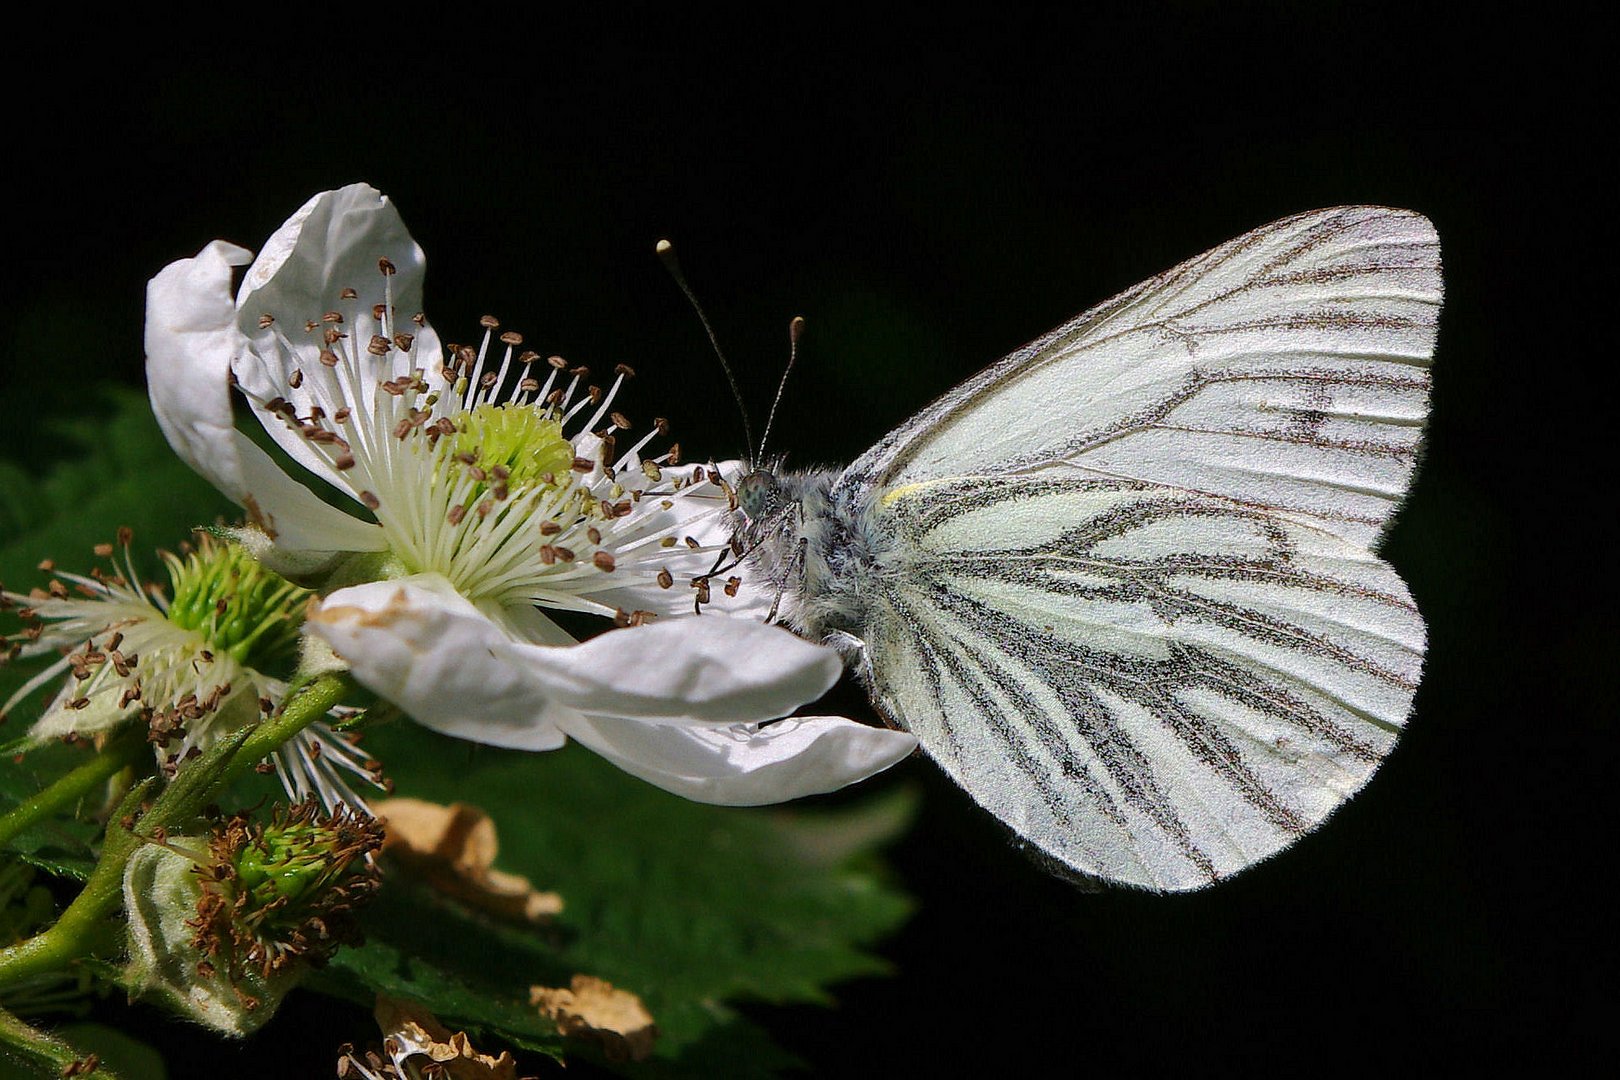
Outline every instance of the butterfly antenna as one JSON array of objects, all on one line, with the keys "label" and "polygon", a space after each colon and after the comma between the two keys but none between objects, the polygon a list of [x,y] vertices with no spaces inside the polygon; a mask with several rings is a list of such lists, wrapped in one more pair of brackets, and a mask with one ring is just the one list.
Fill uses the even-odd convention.
[{"label": "butterfly antenna", "polygon": [[668,239],[660,239],[655,246],[655,252],[662,262],[695,311],[707,335],[715,354],[723,368],[741,416],[749,462],[756,461],[748,413],[739,385],[732,369],[725,357],[710,323],[682,272],[672,244]]},{"label": "butterfly antenna", "polygon": [[790,322],[789,328],[790,346],[790,356],[782,376],[769,413],[766,426],[760,442],[759,452],[762,459],[779,405],[783,397],[788,377],[796,361],[798,345],[805,327],[805,319],[801,316],[795,316]]}]

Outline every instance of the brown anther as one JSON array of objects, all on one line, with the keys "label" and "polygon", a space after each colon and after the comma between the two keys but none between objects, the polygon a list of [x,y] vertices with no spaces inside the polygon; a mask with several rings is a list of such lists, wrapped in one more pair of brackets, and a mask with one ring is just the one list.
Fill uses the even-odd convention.
[{"label": "brown anther", "polygon": [[315,320],[310,320],[305,323],[304,328],[307,333],[312,333],[318,328],[319,324]]},{"label": "brown anther", "polygon": [[399,332],[394,335],[393,342],[396,348],[402,352],[409,352],[414,342],[414,336],[410,334]]},{"label": "brown anther", "polygon": [[459,363],[469,375],[477,359],[477,351],[469,346],[454,346],[450,349],[455,355]]},{"label": "brown anther", "polygon": [[573,471],[581,473],[590,473],[594,468],[596,464],[589,459],[581,457],[574,457],[572,464]]},{"label": "brown anther", "polygon": [[587,536],[590,542],[594,545],[600,545],[602,539],[600,531],[596,527],[592,526],[587,529]]},{"label": "brown anther", "polygon": [[261,761],[253,766],[254,771],[260,775],[268,775],[274,772],[274,765],[268,761]]},{"label": "brown anther", "polygon": [[685,536],[683,541],[689,549],[698,550],[702,547],[697,540],[690,536]]},{"label": "brown anther", "polygon": [[319,354],[319,359],[321,363],[329,368],[334,368],[340,363],[339,358],[334,351],[327,349],[323,349]]},{"label": "brown anther", "polygon": [[568,369],[568,363],[564,358],[558,355],[553,355],[547,358],[547,363],[556,370],[561,371]]},{"label": "brown anther", "polygon": [[733,576],[728,579],[724,587],[725,594],[729,597],[735,597],[741,585],[741,578]]},{"label": "brown anther", "polygon": [[630,421],[620,412],[615,411],[610,414],[610,419],[615,426],[622,430],[629,430],[631,426]]},{"label": "brown anther", "polygon": [[592,560],[593,564],[599,569],[609,573],[615,569],[615,561],[612,555],[605,551],[598,551],[593,554]]},{"label": "brown anther", "polygon": [[381,274],[388,276],[394,275],[397,271],[395,265],[386,257],[380,257],[378,260],[378,268]]},{"label": "brown anther", "polygon": [[47,587],[49,594],[56,599],[67,599],[69,592],[65,584],[59,580],[52,580]]},{"label": "brown anther", "polygon": [[509,486],[504,482],[497,482],[491,489],[491,494],[497,501],[503,501],[509,497]]},{"label": "brown anther", "polygon": [[565,562],[571,562],[576,558],[575,553],[572,549],[558,545],[553,547],[554,552],[558,558]]},{"label": "brown anther", "polygon": [[480,318],[479,322],[482,327],[490,330],[497,329],[500,325],[499,320],[495,317],[491,315],[485,315]]},{"label": "brown anther", "polygon": [[94,554],[99,557],[104,558],[110,557],[114,551],[114,547],[111,543],[105,542],[94,545],[93,550]]},{"label": "brown anther", "polygon": [[539,557],[543,565],[553,565],[558,559],[556,548],[548,544],[542,544],[538,550]]},{"label": "brown anther", "polygon": [[631,378],[635,376],[635,370],[626,364],[620,363],[615,366],[615,373],[626,378]]},{"label": "brown anther", "polygon": [[380,323],[384,318],[387,311],[387,307],[384,303],[373,304],[372,311],[372,316],[374,320]]},{"label": "brown anther", "polygon": [[50,572],[54,570],[56,565],[53,559],[47,558],[42,560],[36,565],[36,569],[42,572]]},{"label": "brown anther", "polygon": [[369,342],[367,348],[368,353],[375,356],[383,356],[389,351],[390,343],[388,339],[380,335],[373,334]]},{"label": "brown anther", "polygon": [[425,315],[419,312],[410,317],[412,322],[419,327],[424,327],[426,323]]},{"label": "brown anther", "polygon": [[321,335],[323,343],[328,346],[333,345],[347,336],[334,328],[327,328]]},{"label": "brown anther", "polygon": [[352,287],[343,287],[340,292],[340,299],[349,300],[358,299],[358,292]]},{"label": "brown anther", "polygon": [[587,391],[589,397],[593,405],[599,405],[603,398],[603,390],[598,386],[593,384],[588,386]]},{"label": "brown anther", "polygon": [[302,384],[304,377],[302,369],[294,369],[289,378],[289,385],[294,389],[300,388]]},{"label": "brown anther", "polygon": [[479,503],[475,509],[480,518],[486,517],[494,508],[494,501],[487,498]]},{"label": "brown anther", "polygon": [[483,468],[476,465],[471,465],[468,470],[469,474],[477,481],[482,482],[486,480],[488,476],[487,472]]},{"label": "brown anther", "polygon": [[710,583],[708,577],[702,577],[694,580],[693,584],[696,591],[696,597],[697,601],[700,605],[710,603]]},{"label": "brown anther", "polygon": [[520,333],[513,331],[506,331],[500,335],[499,340],[503,343],[509,346],[517,346],[522,344],[524,339]]},{"label": "brown anther", "polygon": [[550,520],[540,522],[539,531],[542,536],[549,536],[554,535],[561,531],[561,527],[557,522]]},{"label": "brown anther", "polygon": [[133,533],[129,527],[125,526],[120,526],[116,531],[115,537],[118,544],[124,547],[128,547],[132,541]]},{"label": "brown anther", "polygon": [[[321,316],[321,322],[328,324],[342,324],[344,321],[343,315],[339,312],[335,311],[328,311]],[[352,293],[353,290],[345,290],[346,293]]]},{"label": "brown anther", "polygon": [[466,510],[465,506],[458,504],[451,507],[447,515],[447,519],[452,526],[458,524],[463,520]]},{"label": "brown anther", "polygon": [[673,577],[667,568],[661,568],[656,578],[660,588],[667,589],[671,588],[673,584]]},{"label": "brown anther", "polygon": [[362,491],[359,496],[361,502],[369,509],[374,511],[378,509],[380,505],[380,500],[376,495],[369,491]]},{"label": "brown anther", "polygon": [[681,451],[679,443],[672,443],[667,453],[667,463],[671,466],[678,466],[682,464],[681,457]]}]

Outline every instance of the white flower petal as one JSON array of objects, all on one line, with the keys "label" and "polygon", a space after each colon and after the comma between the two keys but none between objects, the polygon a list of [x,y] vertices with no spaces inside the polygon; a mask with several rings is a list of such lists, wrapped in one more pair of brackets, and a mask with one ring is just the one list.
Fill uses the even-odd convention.
[{"label": "white flower petal", "polygon": [[[313,382],[318,377],[321,340],[304,329],[306,321],[320,324],[324,314],[335,310],[346,320],[337,327],[347,336],[338,350],[353,356],[360,374],[352,386],[355,408],[367,410],[379,382],[404,375],[414,367],[436,368],[441,345],[431,327],[411,322],[421,312],[425,257],[408,232],[393,203],[369,185],[357,184],[314,196],[272,235],[246,274],[236,302],[235,320],[239,333],[252,346],[237,357],[233,370],[249,396],[262,402],[284,397],[305,417],[317,402]],[[256,410],[267,431],[296,460],[347,494],[354,495],[304,437],[275,416]],[[365,348],[374,333],[389,339],[396,331],[411,334],[415,345],[409,354],[393,348],[379,358]],[[371,312],[386,299],[385,284],[392,293],[392,316],[386,324],[375,321]],[[387,280],[378,268],[380,258],[387,258],[396,270]],[[357,298],[344,301],[343,289],[354,289]],[[276,320],[270,327],[259,326],[265,314]]]},{"label": "white flower petal", "polygon": [[528,750],[554,750],[566,741],[556,721],[569,711],[550,700],[545,683],[528,670],[496,654],[509,640],[506,634],[453,589],[448,582],[431,574],[404,579],[373,582],[334,591],[307,620],[306,630],[323,638],[349,663],[355,678],[426,726],[449,735],[491,745]]},{"label": "white flower petal", "polygon": [[782,629],[753,621],[716,614],[667,619],[603,634],[573,648],[557,649],[509,643],[497,651],[511,664],[521,666],[543,680],[555,700],[584,712],[629,717],[674,719],[690,723],[727,725],[774,719],[819,696],[837,681],[842,667],[835,651],[814,645]]},{"label": "white flower petal", "polygon": [[217,240],[193,258],[171,263],[148,284],[145,338],[149,395],[160,427],[179,456],[274,533],[286,546],[316,550],[377,550],[385,546],[379,530],[328,505],[282,472],[263,451],[232,427],[229,382],[232,357],[241,346],[229,292],[233,267],[245,264],[251,253]]},{"label": "white flower petal", "polygon": [[793,717],[761,727],[714,728],[664,724],[601,716],[583,716],[565,721],[566,733],[628,772],[673,793],[692,800],[723,805],[762,805],[835,790],[893,766],[914,751],[918,741],[910,734],[865,725],[840,717]]}]

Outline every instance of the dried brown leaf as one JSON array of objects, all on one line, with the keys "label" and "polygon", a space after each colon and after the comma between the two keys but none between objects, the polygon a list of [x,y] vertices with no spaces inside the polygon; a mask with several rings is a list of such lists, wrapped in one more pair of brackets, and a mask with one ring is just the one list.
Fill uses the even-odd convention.
[{"label": "dried brown leaf", "polygon": [[530,987],[531,1003],[545,1016],[556,1022],[563,1035],[596,1041],[611,1061],[643,1061],[651,1054],[657,1033],[653,1017],[636,995],[594,976],[575,974],[569,988]]},{"label": "dried brown leaf", "polygon": [[417,799],[399,798],[378,802],[373,809],[387,828],[383,851],[435,889],[480,910],[503,917],[538,922],[560,913],[564,903],[558,893],[537,891],[526,877],[493,869],[499,846],[494,823],[480,808],[459,802],[445,806]]},{"label": "dried brown leaf", "polygon": [[[440,1075],[449,1080],[518,1080],[517,1063],[510,1053],[504,1051],[497,1057],[478,1053],[464,1032],[450,1033],[429,1011],[410,1003],[379,994],[374,1014],[384,1037],[384,1049],[399,1072],[408,1076],[412,1066],[426,1075]],[[438,1066],[438,1072],[426,1072],[429,1064]]]}]

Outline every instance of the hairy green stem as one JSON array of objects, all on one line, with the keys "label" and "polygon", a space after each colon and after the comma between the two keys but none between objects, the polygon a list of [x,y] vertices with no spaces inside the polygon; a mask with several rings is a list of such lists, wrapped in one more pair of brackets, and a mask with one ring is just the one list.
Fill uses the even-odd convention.
[{"label": "hairy green stem", "polygon": [[187,765],[141,815],[140,806],[156,784],[152,777],[130,790],[110,820],[100,859],[80,894],[48,931],[0,951],[0,989],[45,972],[61,970],[79,958],[110,947],[119,929],[110,918],[121,908],[124,865],[142,840],[127,826],[138,819],[141,833],[186,826],[231,782],[335,705],[350,686],[345,676],[327,673],[293,688],[280,712],[255,727],[219,741],[201,757]]},{"label": "hairy green stem", "polygon": [[115,739],[88,761],[64,775],[45,788],[0,817],[0,848],[7,846],[14,838],[36,822],[51,816],[75,803],[137,759],[145,743],[133,732]]},{"label": "hairy green stem", "polygon": [[[7,1077],[12,1076],[11,1066],[36,1067],[39,1076],[60,1075],[85,1057],[69,1044],[51,1035],[34,1028],[0,1007],[0,1068]],[[90,1074],[98,1080],[117,1080],[116,1075],[104,1065],[98,1062],[95,1072]]]},{"label": "hairy green stem", "polygon": [[280,710],[273,716],[257,725],[229,765],[224,779],[225,783],[235,780],[309,725],[320,719],[355,688],[346,673],[327,673],[292,685]]}]

